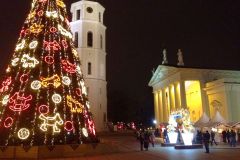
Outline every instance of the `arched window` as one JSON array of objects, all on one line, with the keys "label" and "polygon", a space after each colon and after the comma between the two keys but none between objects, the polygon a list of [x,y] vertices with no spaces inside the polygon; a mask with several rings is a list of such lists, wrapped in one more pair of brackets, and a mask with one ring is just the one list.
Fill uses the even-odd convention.
[{"label": "arched window", "polygon": [[78,32],[75,32],[74,39],[74,46],[77,47],[78,47]]},{"label": "arched window", "polygon": [[101,34],[100,37],[100,48],[103,49],[103,38]]},{"label": "arched window", "polygon": [[93,47],[93,33],[92,32],[88,32],[87,35],[87,46],[89,47]]},{"label": "arched window", "polygon": [[76,11],[76,20],[80,20],[80,16],[81,10],[80,9]]},{"label": "arched window", "polygon": [[88,62],[88,75],[91,75],[91,64],[92,63]]}]

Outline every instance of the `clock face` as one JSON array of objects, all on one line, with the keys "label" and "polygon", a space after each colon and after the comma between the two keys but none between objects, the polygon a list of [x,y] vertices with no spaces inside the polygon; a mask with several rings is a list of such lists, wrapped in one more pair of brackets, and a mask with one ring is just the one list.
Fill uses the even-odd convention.
[{"label": "clock face", "polygon": [[87,11],[88,13],[92,13],[93,11],[94,10],[90,7],[87,7]]}]

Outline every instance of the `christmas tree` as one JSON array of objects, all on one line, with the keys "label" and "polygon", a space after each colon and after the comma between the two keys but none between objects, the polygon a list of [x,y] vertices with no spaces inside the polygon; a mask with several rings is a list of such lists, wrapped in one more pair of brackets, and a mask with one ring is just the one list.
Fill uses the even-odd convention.
[{"label": "christmas tree", "polygon": [[21,145],[26,145],[30,146],[41,145],[74,144],[93,142],[97,140],[89,103],[82,73],[80,67],[80,62],[78,54],[74,47],[65,5],[62,0],[33,0],[30,12],[25,21],[20,33],[18,41],[5,75],[0,86],[0,146]]}]

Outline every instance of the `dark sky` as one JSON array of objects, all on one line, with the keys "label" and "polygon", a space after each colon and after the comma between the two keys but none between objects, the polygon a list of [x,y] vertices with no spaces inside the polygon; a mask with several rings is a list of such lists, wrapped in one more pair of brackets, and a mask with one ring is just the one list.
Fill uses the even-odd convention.
[{"label": "dark sky", "polygon": [[[240,0],[98,0],[105,8],[104,23],[107,27],[107,70],[108,92],[110,111],[110,118],[114,117],[120,110],[123,114],[122,119],[127,117],[125,110],[132,114],[133,119],[140,119],[144,120],[152,115],[153,109],[153,103],[152,90],[147,85],[152,75],[151,70],[161,64],[162,58],[162,49],[167,47],[168,53],[168,59],[169,63],[175,65],[177,62],[177,49],[181,48],[183,52],[185,65],[191,67],[197,67],[227,69],[240,69],[240,31]],[[15,46],[22,25],[29,11],[31,0],[3,0],[0,6],[0,52],[1,56],[0,63],[1,75],[5,70]],[[65,0],[69,12],[70,4],[79,0]],[[119,121],[122,118],[118,117]]]}]

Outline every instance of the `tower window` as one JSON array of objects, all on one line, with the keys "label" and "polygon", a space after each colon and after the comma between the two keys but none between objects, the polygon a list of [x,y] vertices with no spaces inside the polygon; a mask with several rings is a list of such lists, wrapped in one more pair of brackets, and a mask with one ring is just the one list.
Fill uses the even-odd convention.
[{"label": "tower window", "polygon": [[76,11],[76,20],[80,20],[80,9]]},{"label": "tower window", "polygon": [[89,61],[88,66],[88,75],[91,75],[91,63]]},{"label": "tower window", "polygon": [[87,35],[87,46],[89,47],[93,47],[93,33],[92,32],[88,32]]},{"label": "tower window", "polygon": [[105,112],[104,111],[103,121],[106,122],[107,120],[107,116]]},{"label": "tower window", "polygon": [[78,32],[75,32],[74,41],[74,46],[77,47],[78,47]]},{"label": "tower window", "polygon": [[101,12],[99,12],[99,22],[101,22]]},{"label": "tower window", "polygon": [[103,49],[103,38],[101,34],[100,37],[100,48]]}]

